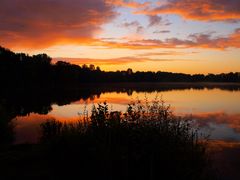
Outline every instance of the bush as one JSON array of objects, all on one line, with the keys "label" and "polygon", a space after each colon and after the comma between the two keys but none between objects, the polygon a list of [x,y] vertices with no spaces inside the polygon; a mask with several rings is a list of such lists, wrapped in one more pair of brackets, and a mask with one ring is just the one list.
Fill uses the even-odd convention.
[{"label": "bush", "polygon": [[76,123],[63,123],[51,120],[41,125],[42,129],[42,136],[41,141],[49,150],[49,160],[56,169],[55,173],[59,174],[60,177],[78,176],[91,178],[112,179],[195,179],[214,179],[209,169],[210,163],[206,151],[206,144],[198,138],[199,134],[196,127],[192,121],[184,118],[174,116],[169,106],[166,106],[163,101],[156,98],[153,102],[149,103],[146,99],[145,105],[140,102],[129,104],[126,113],[115,111],[109,112],[107,103],[101,104],[97,106],[93,106],[91,116],[85,115],[81,118],[82,120]]}]

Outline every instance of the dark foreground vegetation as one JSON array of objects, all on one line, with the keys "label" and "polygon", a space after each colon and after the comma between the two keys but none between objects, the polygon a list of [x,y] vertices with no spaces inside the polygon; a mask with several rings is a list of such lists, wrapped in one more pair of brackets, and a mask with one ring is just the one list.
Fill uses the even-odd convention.
[{"label": "dark foreground vegetation", "polygon": [[0,153],[1,179],[75,179],[147,179],[151,180],[156,179],[216,179],[216,176],[211,166],[206,147],[206,143],[203,139],[199,139],[199,134],[193,122],[174,116],[169,107],[157,99],[150,103],[148,101],[143,105],[139,102],[128,106],[126,113],[108,110],[108,105],[105,103],[93,108],[90,116],[85,112],[80,118],[80,122],[70,123],[64,123],[53,120],[49,120],[41,125],[42,133],[39,143],[32,145],[18,145],[2,148]]},{"label": "dark foreground vegetation", "polygon": [[0,80],[3,87],[20,87],[24,88],[31,87],[39,87],[44,86],[53,87],[76,86],[82,83],[97,83],[128,82],[240,82],[240,73],[216,74],[218,75],[211,74],[205,75],[201,74],[189,75],[189,74],[165,72],[157,71],[159,72],[133,72],[130,68],[126,71],[122,71],[110,72],[101,71],[99,67],[95,67],[94,65],[84,65],[80,66],[68,63],[63,61],[59,61],[54,64],[51,62],[52,60],[49,56],[45,54],[41,54],[32,56],[27,55],[23,53],[15,53],[7,49],[0,47]]}]

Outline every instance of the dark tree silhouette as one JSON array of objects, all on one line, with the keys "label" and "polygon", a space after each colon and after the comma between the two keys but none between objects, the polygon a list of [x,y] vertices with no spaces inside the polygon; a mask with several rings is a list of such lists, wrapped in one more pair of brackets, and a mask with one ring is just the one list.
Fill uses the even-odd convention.
[{"label": "dark tree silhouette", "polygon": [[129,68],[125,71],[107,72],[101,71],[99,67],[95,67],[93,64],[87,65],[85,64],[81,66],[76,65],[63,61],[59,61],[53,65],[51,62],[52,59],[46,54],[41,54],[30,56],[26,54],[22,53],[15,53],[7,49],[0,47],[0,78],[3,87],[25,88],[34,87],[66,87],[64,86],[73,87],[78,86],[82,83],[92,83],[135,82],[240,82],[240,72],[235,72],[225,73],[214,75],[216,74],[207,74],[209,75],[197,74],[192,75],[188,74],[165,72],[160,71],[156,72],[139,72],[141,71],[134,72]]}]

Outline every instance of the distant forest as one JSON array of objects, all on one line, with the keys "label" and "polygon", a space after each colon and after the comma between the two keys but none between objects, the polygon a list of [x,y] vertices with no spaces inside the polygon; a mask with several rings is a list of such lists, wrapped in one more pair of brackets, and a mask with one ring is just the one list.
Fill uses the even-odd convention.
[{"label": "distant forest", "polygon": [[1,84],[6,87],[31,87],[48,86],[52,87],[65,86],[76,86],[83,83],[106,83],[129,82],[240,82],[240,72],[234,72],[236,73],[231,72],[226,74],[210,74],[206,75],[200,74],[195,74],[193,75],[180,73],[162,72],[161,71],[155,72],[147,71],[149,72],[139,72],[141,71],[133,72],[130,68],[125,71],[107,72],[100,70],[100,68],[93,65],[83,65],[81,66],[62,61],[59,61],[54,64],[53,65],[51,57],[45,54],[41,54],[30,56],[26,54],[22,53],[15,53],[6,48],[0,47],[0,76]]}]

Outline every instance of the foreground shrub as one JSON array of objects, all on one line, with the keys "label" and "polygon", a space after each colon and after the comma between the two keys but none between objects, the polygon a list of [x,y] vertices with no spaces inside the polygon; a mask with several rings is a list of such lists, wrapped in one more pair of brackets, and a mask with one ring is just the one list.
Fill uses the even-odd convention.
[{"label": "foreground shrub", "polygon": [[54,168],[53,172],[61,177],[77,176],[82,177],[106,179],[209,179],[213,179],[210,169],[208,157],[206,151],[206,147],[202,140],[198,138],[199,134],[192,121],[174,116],[169,107],[165,105],[163,101],[156,99],[150,103],[148,101],[143,105],[139,100],[137,103],[129,104],[126,113],[123,113],[115,111],[109,112],[107,103],[99,104],[96,108],[94,105],[90,118],[85,114],[80,122],[74,123],[63,123],[52,120],[41,125],[42,129],[42,135],[41,142],[49,149],[49,162]]}]

